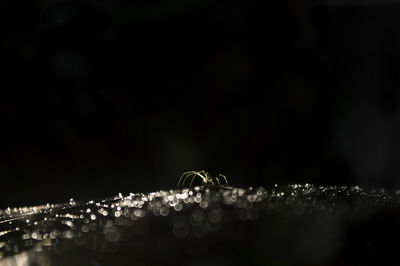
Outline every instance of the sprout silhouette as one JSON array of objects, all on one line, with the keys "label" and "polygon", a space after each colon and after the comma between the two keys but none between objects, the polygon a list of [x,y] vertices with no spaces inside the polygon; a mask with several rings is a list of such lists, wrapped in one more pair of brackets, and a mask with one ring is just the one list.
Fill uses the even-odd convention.
[{"label": "sprout silhouette", "polygon": [[[190,189],[192,186],[193,182],[196,177],[200,177],[202,180],[203,185],[209,185],[207,184],[216,185],[221,185],[220,179],[216,176],[212,176],[207,172],[204,170],[200,171],[192,171],[184,172],[181,176],[177,184],[178,188],[180,187],[184,187],[184,183],[185,183],[187,179],[191,177],[191,181],[189,187]],[[224,185],[228,183],[226,176],[222,175],[223,174],[218,174],[219,177],[223,178],[225,182]]]}]

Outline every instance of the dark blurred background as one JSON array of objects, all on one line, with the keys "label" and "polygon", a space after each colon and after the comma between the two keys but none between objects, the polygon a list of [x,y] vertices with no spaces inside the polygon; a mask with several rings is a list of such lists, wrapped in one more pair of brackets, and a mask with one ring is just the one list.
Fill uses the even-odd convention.
[{"label": "dark blurred background", "polygon": [[0,208],[66,201],[72,197],[79,200],[112,196],[119,192],[142,192],[175,187],[181,173],[188,170],[204,170],[225,174],[233,185],[241,186],[297,183],[340,184],[387,187],[398,186],[400,145],[399,73],[400,69],[400,6],[394,1],[326,1],[297,0],[273,1],[249,0],[169,0],[127,1],[123,0],[51,1],[41,0],[22,5],[17,1],[1,1],[0,5],[1,125],[0,160]]}]

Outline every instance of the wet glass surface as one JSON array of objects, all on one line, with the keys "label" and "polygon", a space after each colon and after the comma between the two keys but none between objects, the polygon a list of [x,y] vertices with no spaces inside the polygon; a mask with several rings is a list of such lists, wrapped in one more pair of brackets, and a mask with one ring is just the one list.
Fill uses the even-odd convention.
[{"label": "wet glass surface", "polygon": [[399,234],[396,230],[400,224],[399,205],[400,190],[364,189],[357,186],[315,186],[308,183],[282,186],[239,188],[212,186],[144,193],[119,194],[114,197],[84,202],[72,200],[64,204],[49,204],[32,207],[8,208],[0,211],[0,265],[156,265],[174,263],[178,265],[333,265],[339,264],[353,265],[380,262],[393,256]]}]

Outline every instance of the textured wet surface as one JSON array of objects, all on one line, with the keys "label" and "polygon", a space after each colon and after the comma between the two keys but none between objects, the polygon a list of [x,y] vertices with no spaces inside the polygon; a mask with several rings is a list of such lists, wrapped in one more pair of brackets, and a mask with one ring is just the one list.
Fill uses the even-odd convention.
[{"label": "textured wet surface", "polygon": [[386,233],[382,226],[388,229],[399,225],[400,191],[377,189],[365,190],[359,187],[325,187],[303,184],[297,185],[247,188],[197,187],[190,189],[160,191],[149,193],[134,193],[85,202],[71,200],[64,204],[50,204],[32,207],[10,208],[0,211],[0,264],[5,265],[117,265],[144,265],[166,263],[193,265],[239,265],[245,263],[252,265],[261,265],[279,263],[286,265],[336,264],[347,260],[350,265],[365,262],[356,259],[358,252],[365,252],[384,241],[389,245],[391,241],[370,232],[371,228]]}]

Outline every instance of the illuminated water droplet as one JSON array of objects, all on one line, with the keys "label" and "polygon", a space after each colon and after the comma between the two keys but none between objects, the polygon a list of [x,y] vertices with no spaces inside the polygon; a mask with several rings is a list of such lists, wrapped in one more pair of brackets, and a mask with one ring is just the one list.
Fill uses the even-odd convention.
[{"label": "illuminated water droplet", "polygon": [[192,217],[195,222],[198,223],[202,222],[205,216],[204,211],[200,210],[202,209],[196,209],[198,210],[194,210],[192,214]]},{"label": "illuminated water droplet", "polygon": [[163,216],[167,216],[169,213],[169,209],[165,207],[162,207],[160,210],[160,214]]},{"label": "illuminated water droplet", "polygon": [[208,206],[208,202],[206,201],[201,201],[199,205],[200,205],[201,208],[207,208]]}]

